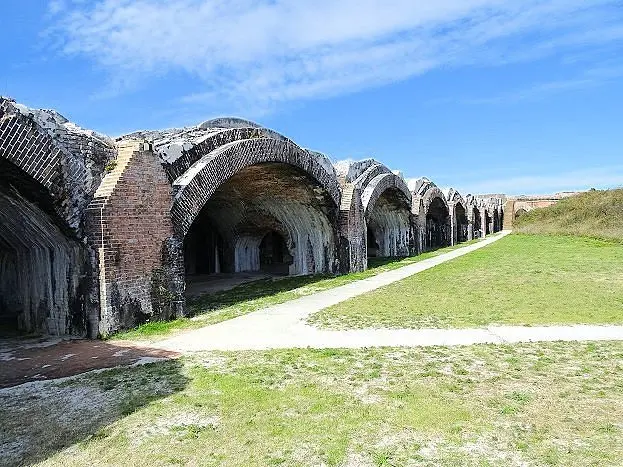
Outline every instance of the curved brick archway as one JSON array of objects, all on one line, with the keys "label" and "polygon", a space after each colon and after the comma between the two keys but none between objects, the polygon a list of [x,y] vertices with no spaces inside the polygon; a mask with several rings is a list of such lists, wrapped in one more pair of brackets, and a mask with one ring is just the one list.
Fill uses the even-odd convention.
[{"label": "curved brick archway", "polygon": [[179,178],[175,181],[174,186],[175,195],[172,210],[172,218],[176,231],[181,237],[185,236],[196,217],[219,186],[244,168],[263,163],[284,163],[298,168],[311,176],[330,196],[335,206],[339,207],[341,194],[339,185],[333,173],[331,173],[308,152],[289,142],[263,138],[244,140],[233,143],[206,155]]},{"label": "curved brick archway", "polygon": [[410,210],[412,206],[412,199],[410,191],[405,181],[400,177],[390,172],[391,173],[383,173],[371,179],[363,191],[362,196],[362,203],[366,214],[370,213],[381,196],[388,190],[394,190],[399,192]]},{"label": "curved brick archway", "polygon": [[429,180],[424,178],[417,181],[414,192],[414,203],[419,206],[418,213],[419,247],[419,251],[426,251],[450,245],[451,241],[451,216],[450,210],[446,196],[434,183]]},{"label": "curved brick archway", "polygon": [[[178,238],[185,238],[186,271],[191,274],[210,274],[224,272],[278,271],[288,274],[308,274],[335,271],[335,266],[338,210],[341,192],[333,171],[329,171],[314,153],[302,149],[289,141],[259,138],[237,142],[207,154],[174,183],[175,196],[172,211],[172,217]],[[208,251],[201,262],[196,259],[199,251]],[[266,240],[278,238],[278,243]],[[206,244],[207,236],[213,239]]]},{"label": "curved brick archway", "polygon": [[411,249],[412,237],[411,220],[412,199],[409,189],[402,178],[390,172],[378,175],[371,179],[362,193],[362,201],[367,228],[367,244],[368,256],[391,257],[409,256]]},{"label": "curved brick archway", "polygon": [[77,127],[55,111],[31,109],[4,98],[0,98],[0,158],[5,159],[21,170],[45,189],[57,214],[77,236],[81,234],[84,211],[103,177],[104,167],[117,153],[111,140],[103,135]]},{"label": "curved brick archway", "polygon": [[451,216],[451,226],[452,244],[460,243],[469,239],[469,217],[468,213],[467,202],[459,192],[453,188],[450,188],[446,195]]},{"label": "curved brick archway", "polygon": [[0,319],[10,329],[22,332],[61,335],[70,333],[84,335],[86,331],[85,291],[89,288],[93,268],[86,243],[84,225],[86,208],[102,177],[106,163],[115,156],[115,149],[110,138],[80,128],[52,110],[31,109],[8,99],[0,98]]}]

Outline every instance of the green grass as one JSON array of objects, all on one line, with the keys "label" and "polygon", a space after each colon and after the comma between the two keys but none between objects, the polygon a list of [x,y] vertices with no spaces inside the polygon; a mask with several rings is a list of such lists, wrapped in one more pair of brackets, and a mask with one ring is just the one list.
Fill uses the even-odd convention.
[{"label": "green grass", "polygon": [[104,465],[229,465],[233,466],[306,465],[525,465],[614,466],[623,464],[623,365],[623,343],[557,343],[498,346],[486,345],[452,348],[340,350],[285,350],[261,352],[207,353],[178,360],[75,377],[63,382],[44,382],[0,391],[0,450],[6,463],[79,466]]},{"label": "green grass", "polygon": [[425,328],[472,327],[496,324],[529,325],[563,323],[623,323],[623,243],[578,237],[519,235],[514,234],[506,237],[489,246],[373,292],[362,295],[322,311],[310,317],[310,323],[331,328],[355,328],[378,327],[401,328]]},{"label": "green grass", "polygon": [[223,321],[267,307],[366,278],[427,259],[468,244],[467,243],[426,253],[416,257],[402,258],[370,258],[369,269],[363,272],[337,276],[330,275],[301,276],[261,280],[239,286],[229,290],[207,295],[190,301],[188,310],[191,317],[183,318],[165,322],[149,322],[132,330],[115,334],[111,339],[126,340],[151,340],[166,337],[177,331],[201,327]]},{"label": "green grass", "polygon": [[546,208],[536,209],[525,214],[515,221],[514,230],[521,233],[570,235],[587,236],[606,239],[612,239],[623,242],[623,189],[601,191],[596,190],[563,199],[556,204]]}]

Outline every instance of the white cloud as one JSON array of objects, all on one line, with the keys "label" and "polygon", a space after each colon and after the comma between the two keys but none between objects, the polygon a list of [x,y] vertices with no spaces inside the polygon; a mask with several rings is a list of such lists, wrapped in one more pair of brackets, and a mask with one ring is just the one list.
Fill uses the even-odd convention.
[{"label": "white cloud", "polygon": [[61,49],[65,54],[81,56],[93,61],[109,73],[112,82],[121,88],[140,84],[144,78],[182,72],[195,77],[201,82],[201,90],[184,98],[186,102],[235,102],[269,107],[284,101],[331,96],[405,79],[441,67],[471,64],[492,65],[521,60],[532,60],[564,50],[571,51],[623,39],[621,13],[615,0],[440,0],[434,2],[410,0],[133,0],[99,0],[90,2],[74,1],[56,9],[54,32],[62,41]]},{"label": "white cloud", "polygon": [[55,15],[60,13],[66,8],[66,4],[64,0],[50,0],[48,7],[50,14]]}]

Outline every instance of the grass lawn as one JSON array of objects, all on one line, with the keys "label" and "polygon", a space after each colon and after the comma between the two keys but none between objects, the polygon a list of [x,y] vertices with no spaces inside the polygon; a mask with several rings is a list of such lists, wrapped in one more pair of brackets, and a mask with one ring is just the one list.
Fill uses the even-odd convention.
[{"label": "grass lawn", "polygon": [[338,329],[376,327],[399,328],[425,328],[472,327],[493,324],[529,325],[563,323],[623,323],[623,243],[579,237],[528,235],[513,234],[489,246],[401,281],[326,309],[310,317],[311,324]]},{"label": "grass lawn", "polygon": [[114,335],[112,339],[131,340],[152,340],[170,336],[173,332],[210,325],[267,307],[325,290],[333,288],[424,260],[466,245],[473,242],[467,242],[456,246],[425,253],[416,257],[402,258],[370,258],[369,269],[363,272],[338,276],[328,275],[286,277],[278,279],[266,279],[242,285],[229,290],[207,295],[189,302],[189,312],[192,317],[163,322],[153,322],[142,325],[135,329]]},{"label": "grass lawn", "polygon": [[104,465],[126,466],[147,465],[310,465],[390,466],[395,465],[491,465],[555,465],[586,466],[623,465],[623,343],[605,342],[597,343],[557,343],[504,346],[485,345],[451,348],[341,350],[302,350],[201,354],[176,360],[85,375],[62,381],[36,382],[0,391],[0,463],[81,466]]}]

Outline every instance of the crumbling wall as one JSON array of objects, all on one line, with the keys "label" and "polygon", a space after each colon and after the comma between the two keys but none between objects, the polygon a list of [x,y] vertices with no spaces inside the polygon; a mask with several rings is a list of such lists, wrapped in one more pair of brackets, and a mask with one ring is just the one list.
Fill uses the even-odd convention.
[{"label": "crumbling wall", "polygon": [[85,334],[85,305],[89,280],[94,271],[85,243],[83,227],[85,208],[101,180],[105,165],[115,156],[116,151],[110,139],[97,133],[85,130],[70,122],[55,111],[30,109],[9,99],[0,97],[0,189],[3,193],[0,209],[3,213],[0,236],[5,237],[0,246],[4,273],[0,277],[0,286],[4,291],[4,314],[18,319],[10,326],[21,332],[56,334]]}]

